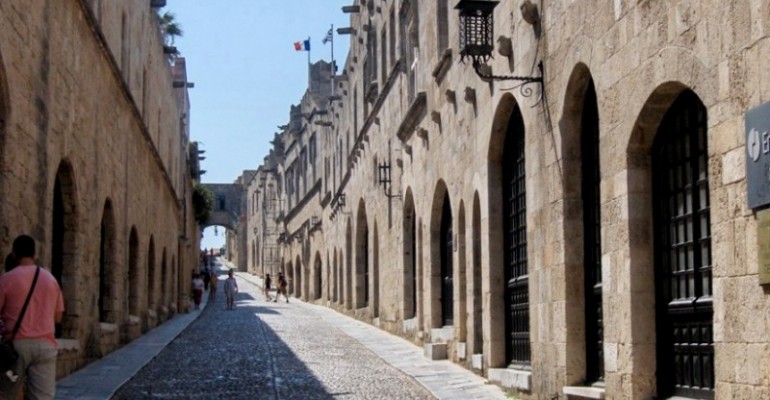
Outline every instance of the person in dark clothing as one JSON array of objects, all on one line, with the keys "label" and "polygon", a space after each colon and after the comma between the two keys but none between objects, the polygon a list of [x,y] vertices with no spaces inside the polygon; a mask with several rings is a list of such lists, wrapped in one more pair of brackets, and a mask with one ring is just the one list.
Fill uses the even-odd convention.
[{"label": "person in dark clothing", "polygon": [[265,275],[264,284],[264,294],[267,301],[273,300],[272,299],[270,295],[270,290],[272,282],[271,279],[269,272]]},{"label": "person in dark clothing", "polygon": [[277,302],[279,295],[283,294],[285,298],[287,303],[289,302],[287,291],[288,282],[282,272],[279,272],[278,281],[277,291],[276,296],[273,302]]}]

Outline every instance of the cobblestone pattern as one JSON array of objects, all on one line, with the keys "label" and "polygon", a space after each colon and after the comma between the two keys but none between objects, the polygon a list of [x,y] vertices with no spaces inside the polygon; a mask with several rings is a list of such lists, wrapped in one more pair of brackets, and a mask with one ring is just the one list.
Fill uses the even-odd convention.
[{"label": "cobblestone pattern", "polygon": [[236,299],[237,305],[235,311],[226,311],[221,291],[224,275],[220,280],[218,297],[203,310],[202,315],[138,374],[117,391],[113,399],[177,398],[196,399],[430,399],[434,397],[417,383],[376,356],[357,341],[342,333],[311,310],[297,307],[284,301],[278,303],[266,302],[258,287],[239,278],[238,283],[241,290]]}]

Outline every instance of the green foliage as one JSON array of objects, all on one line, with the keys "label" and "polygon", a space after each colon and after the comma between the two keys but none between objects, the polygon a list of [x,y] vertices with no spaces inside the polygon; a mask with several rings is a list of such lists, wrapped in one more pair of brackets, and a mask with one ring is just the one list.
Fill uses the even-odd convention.
[{"label": "green foliage", "polygon": [[158,15],[159,20],[164,39],[167,45],[173,45],[176,37],[181,37],[183,33],[181,26],[176,19],[174,13],[167,11],[162,14],[163,15]]},{"label": "green foliage", "polygon": [[199,183],[194,183],[192,199],[196,221],[201,225],[206,223],[210,216],[213,210],[213,193],[208,189]]}]

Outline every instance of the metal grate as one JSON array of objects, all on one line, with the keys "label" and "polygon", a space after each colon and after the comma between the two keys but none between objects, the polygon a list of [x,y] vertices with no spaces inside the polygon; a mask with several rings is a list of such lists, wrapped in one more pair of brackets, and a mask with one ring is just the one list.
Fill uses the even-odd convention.
[{"label": "metal grate", "polygon": [[505,257],[507,288],[506,296],[509,313],[507,328],[510,339],[510,345],[507,350],[508,358],[512,366],[529,366],[531,359],[530,342],[528,273],[527,254],[526,195],[525,168],[524,133],[523,120],[519,109],[515,108],[512,114],[507,133],[505,151],[503,158],[503,182],[505,226]]},{"label": "metal grate", "polygon": [[674,395],[698,398],[714,398],[714,364],[712,278],[710,216],[707,159],[706,110],[695,94],[689,91],[679,96],[665,116],[657,135],[658,139],[653,147],[654,183],[656,271],[658,335],[659,394]]}]

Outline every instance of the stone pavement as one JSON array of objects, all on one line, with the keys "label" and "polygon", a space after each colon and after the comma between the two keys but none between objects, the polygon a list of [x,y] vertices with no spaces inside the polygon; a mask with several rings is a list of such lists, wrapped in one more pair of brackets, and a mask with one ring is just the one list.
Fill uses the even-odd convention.
[{"label": "stone pavement", "polygon": [[[507,399],[506,395],[497,387],[486,383],[484,379],[448,361],[431,361],[424,358],[420,348],[403,339],[323,307],[307,304],[293,298],[289,304],[266,302],[261,293],[261,279],[237,272],[239,288],[236,311],[226,311],[222,293],[201,312],[178,316],[120,350],[60,381],[57,387],[57,399],[140,399],[144,398],[293,399],[398,399],[402,398],[479,399]],[[139,363],[148,365],[137,373]],[[225,277],[220,275],[220,290]]]}]

